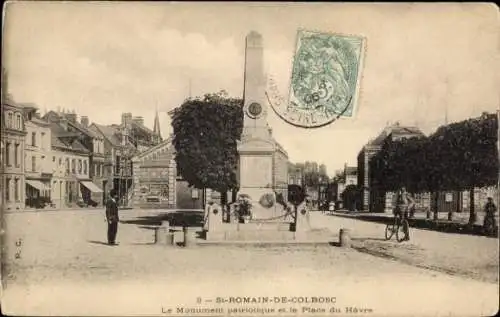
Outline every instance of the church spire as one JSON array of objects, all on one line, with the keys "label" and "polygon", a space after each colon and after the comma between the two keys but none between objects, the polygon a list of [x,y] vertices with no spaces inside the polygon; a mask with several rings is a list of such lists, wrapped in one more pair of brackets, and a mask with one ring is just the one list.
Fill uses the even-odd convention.
[{"label": "church spire", "polygon": [[154,126],[153,130],[154,134],[160,138],[161,139],[160,125],[159,120],[158,109],[156,109],[156,112],[154,122]]}]

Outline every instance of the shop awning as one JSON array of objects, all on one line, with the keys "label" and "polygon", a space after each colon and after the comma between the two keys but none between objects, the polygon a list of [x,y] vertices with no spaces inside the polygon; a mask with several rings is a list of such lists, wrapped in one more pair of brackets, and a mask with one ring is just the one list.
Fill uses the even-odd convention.
[{"label": "shop awning", "polygon": [[101,193],[104,191],[101,189],[96,185],[92,182],[88,181],[81,181],[81,184],[91,191],[92,192],[97,193]]},{"label": "shop awning", "polygon": [[36,189],[41,190],[47,190],[48,188],[41,182],[37,180],[25,180],[26,183]]}]

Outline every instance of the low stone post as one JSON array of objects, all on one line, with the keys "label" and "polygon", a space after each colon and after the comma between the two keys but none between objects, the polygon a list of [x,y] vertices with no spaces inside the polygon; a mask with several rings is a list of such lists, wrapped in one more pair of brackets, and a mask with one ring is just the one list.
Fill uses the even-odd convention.
[{"label": "low stone post", "polygon": [[339,232],[339,243],[340,247],[350,248],[351,246],[351,242],[350,231],[351,230],[342,228]]},{"label": "low stone post", "polygon": [[167,221],[162,221],[161,225],[159,227],[155,228],[155,244],[159,244],[166,245],[171,244],[172,238],[170,238],[171,233],[168,231],[170,231],[169,226],[169,222]]},{"label": "low stone post", "polygon": [[183,246],[185,247],[189,247],[194,245],[195,243],[194,238],[195,240],[194,233],[194,232],[189,230],[189,227],[185,226],[183,228],[183,235],[184,237],[183,242]]}]

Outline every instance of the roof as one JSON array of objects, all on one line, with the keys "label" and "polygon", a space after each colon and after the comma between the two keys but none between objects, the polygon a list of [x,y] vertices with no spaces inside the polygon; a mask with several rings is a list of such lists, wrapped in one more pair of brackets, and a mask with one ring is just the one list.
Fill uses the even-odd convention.
[{"label": "roof", "polygon": [[169,137],[158,144],[143,151],[137,154],[134,158],[137,159],[141,159],[158,149],[164,147],[170,148],[172,145],[172,136],[170,135]]},{"label": "roof", "polygon": [[75,151],[88,153],[89,151],[78,139],[74,138],[70,144],[70,139],[64,140],[63,138],[55,136],[52,136],[51,141],[51,146],[54,147],[61,148],[72,151]]},{"label": "roof", "polygon": [[44,118],[46,118],[51,115],[55,116],[59,119],[63,117],[67,120],[68,124],[74,127],[84,133],[93,138],[100,138],[100,136],[83,125],[77,121],[73,121],[67,116],[70,114],[66,113],[58,112],[50,110],[46,115],[45,113]]},{"label": "roof", "polygon": [[119,130],[114,126],[107,126],[94,123],[93,124],[101,133],[104,137],[106,139],[114,146],[119,146],[121,145],[121,141],[118,135],[119,135]]},{"label": "roof", "polygon": [[386,127],[375,139],[372,140],[367,144],[372,145],[382,145],[387,138],[388,137],[392,134],[412,134],[422,136],[424,136],[424,134],[419,128],[411,126],[401,126],[398,124],[394,124],[394,125]]},{"label": "roof", "polygon": [[79,121],[74,121],[68,120],[68,123],[81,131],[86,134],[93,138],[99,138],[100,136],[78,122]]},{"label": "roof", "polygon": [[62,148],[69,150],[83,152],[90,152],[78,139],[79,135],[77,132],[71,132],[67,131],[61,126],[57,123],[51,121],[49,124],[51,131],[51,146],[55,147]]},{"label": "roof", "polygon": [[287,158],[288,156],[288,154],[282,145],[276,141],[277,140],[273,138],[273,140],[275,144],[277,149],[283,153],[284,153]]},{"label": "roof", "polygon": [[354,167],[348,166],[346,167],[345,168],[345,173],[350,175],[357,174],[357,167]]},{"label": "roof", "polygon": [[137,123],[132,121],[131,124],[134,127],[136,127],[145,131],[149,133],[150,134],[155,134],[155,132],[147,127],[143,125],[141,125]]},{"label": "roof", "polygon": [[31,120],[28,121],[38,125],[49,126],[50,124],[49,122],[40,118],[36,117],[32,117]]}]

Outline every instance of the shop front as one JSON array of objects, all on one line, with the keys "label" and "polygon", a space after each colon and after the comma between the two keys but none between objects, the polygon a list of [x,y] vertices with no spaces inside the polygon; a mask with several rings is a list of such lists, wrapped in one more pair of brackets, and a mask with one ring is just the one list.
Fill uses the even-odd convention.
[{"label": "shop front", "polygon": [[52,205],[50,194],[51,190],[50,189],[50,181],[48,182],[42,179],[25,179],[26,189],[26,199],[25,204],[27,208],[38,208],[36,209],[44,208],[48,206]]},{"label": "shop front", "polygon": [[80,203],[86,206],[90,206],[94,207],[98,206],[99,202],[103,200],[103,190],[97,185],[90,180],[80,180],[80,185],[81,199]]}]

